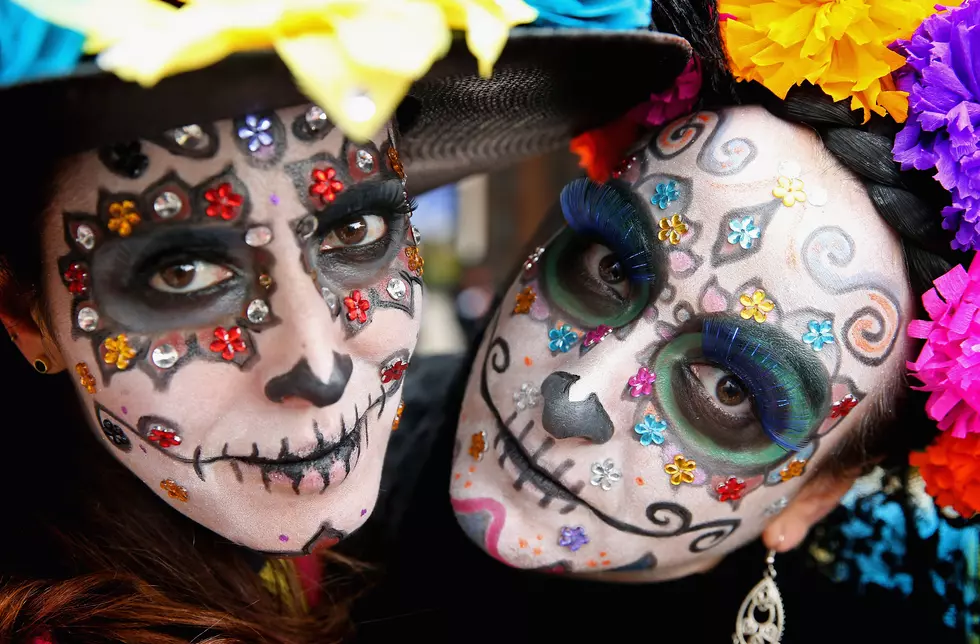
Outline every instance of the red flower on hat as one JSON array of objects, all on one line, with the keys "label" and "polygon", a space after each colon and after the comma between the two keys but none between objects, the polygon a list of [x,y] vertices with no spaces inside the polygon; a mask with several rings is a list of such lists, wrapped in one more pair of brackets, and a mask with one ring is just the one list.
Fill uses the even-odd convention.
[{"label": "red flower on hat", "polygon": [[87,268],[83,263],[75,262],[70,265],[63,275],[64,279],[68,284],[68,290],[74,295],[84,295],[88,290],[88,285],[89,273]]},{"label": "red flower on hat", "polygon": [[309,189],[310,195],[315,198],[319,197],[324,204],[334,201],[337,193],[341,192],[344,188],[344,184],[336,179],[336,172],[333,167],[324,169],[314,169],[311,174],[312,184]]},{"label": "red flower on hat", "polygon": [[621,162],[626,151],[634,142],[639,131],[639,124],[628,118],[622,118],[606,126],[583,133],[571,141],[570,150],[579,157],[579,166],[585,169],[592,180],[599,182],[605,182]]},{"label": "red flower on hat", "polygon": [[717,484],[716,491],[720,502],[735,501],[740,500],[746,487],[746,483],[733,476],[727,479],[727,481]]},{"label": "red flower on hat", "polygon": [[235,326],[228,330],[218,326],[213,333],[215,338],[210,345],[210,350],[216,353],[220,353],[222,358],[229,361],[233,359],[236,353],[241,353],[247,350],[245,342],[241,339],[242,331],[240,327]]},{"label": "red flower on hat", "polygon": [[403,377],[404,373],[408,366],[408,363],[403,362],[401,359],[381,371],[381,377],[382,383],[387,383],[395,380],[399,380]]},{"label": "red flower on hat", "polygon": [[344,304],[348,311],[347,316],[349,320],[358,322],[364,324],[367,320],[367,316],[366,312],[370,309],[371,305],[370,301],[362,295],[361,291],[355,289],[350,295],[344,299]]},{"label": "red flower on hat", "polygon": [[233,192],[230,183],[225,182],[216,187],[205,192],[205,198],[209,203],[206,211],[207,217],[219,217],[224,220],[230,220],[236,217],[243,202],[243,197]]}]

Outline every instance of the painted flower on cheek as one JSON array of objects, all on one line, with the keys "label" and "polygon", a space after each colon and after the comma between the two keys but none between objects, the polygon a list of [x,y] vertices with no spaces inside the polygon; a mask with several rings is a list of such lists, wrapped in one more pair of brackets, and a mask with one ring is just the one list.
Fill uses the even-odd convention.
[{"label": "painted flower on cheek", "polygon": [[229,361],[233,360],[236,353],[241,353],[246,351],[246,345],[242,337],[242,331],[240,327],[235,326],[228,330],[218,326],[213,332],[215,338],[210,345],[210,350],[216,353],[220,353],[223,359]]},{"label": "painted flower on cheek", "polygon": [[612,331],[611,327],[604,325],[601,325],[587,332],[584,337],[583,346],[587,347],[591,347],[600,342]]},{"label": "painted flower on cheek", "polygon": [[801,476],[804,472],[807,461],[796,459],[792,461],[785,467],[781,470],[780,475],[781,479],[785,482],[797,477]]},{"label": "painted flower on cheek", "polygon": [[655,189],[655,193],[651,199],[652,203],[662,209],[666,209],[672,201],[676,201],[679,195],[674,181],[669,181],[671,182],[658,184]]},{"label": "painted flower on cheek", "polygon": [[321,200],[324,204],[332,202],[336,199],[336,195],[344,189],[344,184],[336,179],[336,172],[334,168],[328,168],[324,169],[314,169],[311,174],[312,184],[309,189],[310,195]]},{"label": "painted flower on cheek", "polygon": [[520,411],[537,406],[541,398],[539,389],[530,383],[523,383],[519,391],[514,393],[513,398],[516,408]]},{"label": "painted flower on cheek", "polygon": [[745,483],[736,477],[732,476],[725,481],[717,485],[716,490],[720,502],[735,501],[740,500],[746,487]]},{"label": "painted flower on cheek", "polygon": [[273,144],[273,138],[270,131],[272,124],[269,118],[260,118],[254,115],[247,115],[244,120],[245,124],[239,128],[237,135],[242,141],[246,142],[248,149],[253,153],[259,150],[260,147],[266,147]]},{"label": "painted flower on cheek", "polygon": [[573,552],[577,551],[583,546],[589,543],[584,527],[578,526],[573,527],[563,526],[560,530],[558,545],[567,548]]},{"label": "painted flower on cheek", "polygon": [[740,314],[743,319],[753,319],[759,323],[766,322],[767,314],[774,309],[774,304],[771,300],[767,299],[764,291],[760,290],[756,290],[751,297],[746,294],[740,296],[739,301],[743,308]]},{"label": "painted flower on cheek", "polygon": [[74,295],[84,295],[88,290],[89,272],[85,265],[78,262],[73,262],[66,270],[63,275],[64,279],[68,284],[68,291]]},{"label": "painted flower on cheek", "polygon": [[821,322],[813,321],[808,322],[808,331],[802,337],[803,342],[811,346],[814,351],[820,351],[825,344],[833,343],[834,339],[832,331],[832,323],[828,319]]},{"label": "painted flower on cheek", "polygon": [[513,311],[514,314],[528,314],[530,311],[532,306],[536,299],[537,295],[533,288],[529,286],[524,288],[521,292],[516,295],[515,300],[515,305]]},{"label": "painted flower on cheek", "polygon": [[408,268],[421,278],[424,272],[424,260],[420,253],[418,248],[414,246],[410,246],[405,248],[404,252],[408,262]]},{"label": "painted flower on cheek", "polygon": [[694,472],[696,468],[696,462],[692,460],[687,460],[683,455],[679,454],[674,457],[673,462],[666,465],[663,470],[669,475],[670,483],[675,486],[681,485],[683,483],[693,483],[695,478]]},{"label": "painted flower on cheek", "polygon": [[173,429],[156,425],[152,425],[147,435],[147,439],[158,444],[162,448],[168,448],[180,444],[182,439]]},{"label": "painted flower on cheek", "polygon": [[646,446],[653,444],[660,445],[664,443],[665,439],[664,434],[668,426],[666,421],[657,419],[654,415],[648,414],[644,416],[643,422],[634,426],[634,432],[640,436],[640,441],[641,445]]},{"label": "painted flower on cheek", "polygon": [[353,290],[349,296],[344,299],[344,304],[347,309],[347,316],[350,321],[355,321],[362,324],[367,321],[367,312],[372,305],[368,299],[363,297],[362,293],[358,290]]},{"label": "painted flower on cheek", "polygon": [[120,370],[125,370],[130,365],[130,361],[137,355],[137,351],[130,346],[126,334],[119,334],[114,338],[110,337],[103,340],[103,347],[104,351],[103,360],[107,365],[113,365]]},{"label": "painted flower on cheek", "polygon": [[804,184],[801,179],[781,176],[777,180],[777,185],[772,191],[772,195],[778,199],[781,199],[784,206],[791,207],[798,203],[806,202],[806,194],[803,190]]},{"label": "painted flower on cheek", "polygon": [[171,479],[166,479],[160,482],[160,488],[167,492],[169,497],[186,503],[188,500],[188,494],[186,488],[177,484],[176,482]]},{"label": "painted flower on cheek", "polygon": [[635,375],[628,378],[628,385],[630,389],[630,394],[633,398],[651,395],[652,391],[652,385],[656,380],[656,375],[648,370],[646,367],[640,367]]},{"label": "painted flower on cheek", "polygon": [[468,452],[474,461],[482,460],[484,454],[488,449],[485,432],[481,431],[471,435],[471,443]]},{"label": "painted flower on cheek", "polygon": [[688,232],[688,225],[682,221],[681,215],[676,214],[668,218],[662,218],[659,222],[658,240],[662,241],[668,240],[671,245],[677,245],[681,242],[681,237]]},{"label": "painted flower on cheek", "polygon": [[617,482],[622,478],[622,474],[616,469],[612,459],[607,459],[601,463],[593,463],[591,468],[592,476],[590,480],[591,485],[599,487],[605,491],[610,490],[613,484]]},{"label": "painted flower on cheek", "polygon": [[832,404],[830,418],[842,418],[847,416],[853,408],[857,406],[858,402],[857,398],[852,394],[848,394],[839,401]]},{"label": "painted flower on cheek", "polygon": [[549,330],[548,334],[549,340],[549,349],[553,352],[559,352],[566,353],[575,345],[578,340],[578,335],[572,330],[570,325],[565,324]]},{"label": "painted flower on cheek", "polygon": [[753,217],[749,216],[741,219],[735,219],[729,222],[729,227],[732,231],[728,236],[728,243],[738,245],[747,250],[751,248],[755,240],[759,238],[761,234],[761,229],[753,223]]},{"label": "painted flower on cheek", "polygon": [[141,222],[141,218],[136,210],[134,201],[125,200],[121,202],[116,202],[110,205],[108,210],[109,214],[109,220],[107,225],[110,231],[115,232],[121,237],[128,237],[132,232],[134,226]]},{"label": "painted flower on cheek", "polygon": [[243,203],[243,197],[233,192],[232,187],[229,183],[223,183],[215,188],[206,191],[204,196],[209,203],[206,209],[206,215],[209,217],[219,217],[226,221],[233,219],[237,216],[239,209]]},{"label": "painted flower on cheek", "polygon": [[398,360],[388,367],[382,370],[381,375],[381,379],[382,383],[388,383],[402,378],[409,364],[401,360]]}]

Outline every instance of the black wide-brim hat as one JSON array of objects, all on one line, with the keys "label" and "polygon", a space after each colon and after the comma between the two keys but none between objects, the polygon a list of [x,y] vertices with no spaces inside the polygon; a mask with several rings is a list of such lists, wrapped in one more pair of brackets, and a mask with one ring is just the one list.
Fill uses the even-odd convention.
[{"label": "black wide-brim hat", "polygon": [[[490,78],[481,78],[463,39],[455,39],[448,54],[415,83],[395,114],[401,135],[399,149],[406,166],[409,190],[415,194],[475,173],[490,171],[562,148],[573,136],[608,122],[672,85],[692,55],[687,40],[652,29],[621,30],[514,28]],[[44,133],[44,154],[63,155],[151,136],[186,124],[210,122],[255,112],[309,103],[278,56],[272,51],[236,54],[206,68],[169,77],[149,88],[121,79],[98,68],[94,62],[82,63],[69,75],[0,88],[0,121],[6,130],[7,162],[15,162],[11,150],[34,145],[39,133]]]}]

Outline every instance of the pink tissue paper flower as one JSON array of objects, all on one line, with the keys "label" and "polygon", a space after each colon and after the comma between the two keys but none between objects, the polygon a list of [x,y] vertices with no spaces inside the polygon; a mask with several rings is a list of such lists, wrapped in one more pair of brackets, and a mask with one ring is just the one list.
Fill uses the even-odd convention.
[{"label": "pink tissue paper flower", "polygon": [[698,99],[702,84],[701,66],[696,56],[690,59],[685,68],[675,81],[673,85],[662,92],[651,95],[648,102],[634,108],[628,113],[630,119],[644,126],[658,126],[671,121],[690,112]]}]

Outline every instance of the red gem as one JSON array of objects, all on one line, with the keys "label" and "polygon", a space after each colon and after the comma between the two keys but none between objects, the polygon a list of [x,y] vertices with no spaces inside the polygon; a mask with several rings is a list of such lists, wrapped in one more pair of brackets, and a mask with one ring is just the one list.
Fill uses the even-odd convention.
[{"label": "red gem", "polygon": [[382,383],[387,383],[396,380],[400,380],[403,376],[409,364],[402,361],[403,360],[398,360],[390,366],[382,371],[381,376]]},{"label": "red gem", "polygon": [[344,188],[343,183],[335,179],[336,175],[334,168],[328,168],[324,169],[314,169],[311,174],[311,179],[313,183],[309,189],[311,197],[319,197],[324,204],[334,201],[337,193],[341,192]]},{"label": "red gem", "polygon": [[230,184],[226,182],[218,186],[205,192],[205,198],[210,204],[205,211],[208,217],[219,217],[224,220],[230,220],[236,217],[239,209],[243,203],[243,197],[233,192]]},{"label": "red gem", "polygon": [[727,481],[718,484],[716,488],[720,502],[735,501],[741,499],[746,484],[733,476],[728,478]]},{"label": "red gem", "polygon": [[358,322],[364,324],[367,320],[367,316],[366,311],[370,309],[371,305],[369,300],[362,297],[360,290],[354,290],[349,297],[344,299],[344,303],[348,311],[347,316],[349,320]]},{"label": "red gem", "polygon": [[82,295],[88,292],[88,281],[89,275],[87,267],[83,264],[77,262],[71,264],[65,272],[63,276],[68,285],[68,290],[75,295]]},{"label": "red gem", "polygon": [[616,168],[613,170],[612,175],[613,178],[618,178],[632,167],[632,165],[636,160],[636,156],[631,156],[620,161]]},{"label": "red gem", "polygon": [[856,407],[859,402],[855,396],[851,394],[847,394],[840,401],[836,402],[832,405],[830,417],[833,418],[841,418],[845,417]]},{"label": "red gem", "polygon": [[181,443],[181,438],[174,430],[157,428],[150,431],[147,437],[149,441],[158,443],[161,448],[168,448]]},{"label": "red gem", "polygon": [[223,327],[218,327],[213,331],[215,339],[210,345],[211,352],[221,353],[222,358],[229,361],[233,359],[236,353],[241,353],[245,351],[247,347],[241,337],[242,332],[240,328],[236,326],[226,331]]}]

